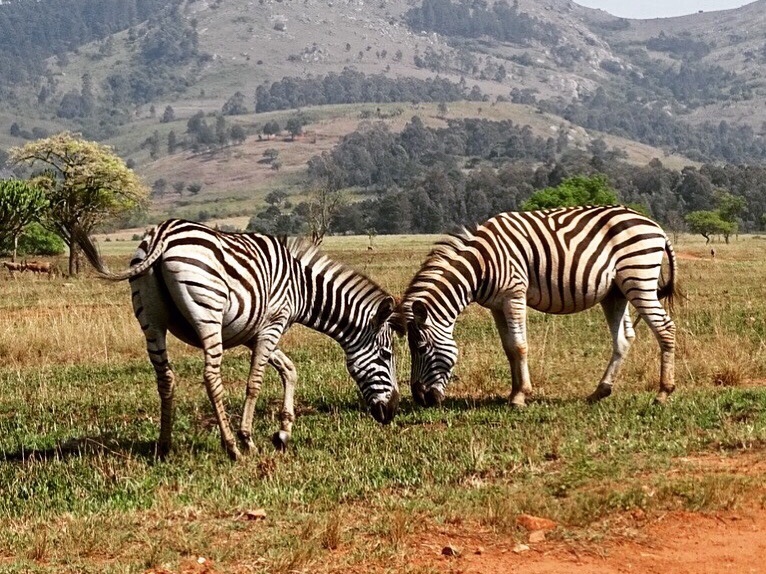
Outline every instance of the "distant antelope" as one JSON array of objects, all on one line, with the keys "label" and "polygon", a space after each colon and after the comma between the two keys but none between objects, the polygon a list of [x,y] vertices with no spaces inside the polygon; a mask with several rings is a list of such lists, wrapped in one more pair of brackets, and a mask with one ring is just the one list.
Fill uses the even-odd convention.
[{"label": "distant antelope", "polygon": [[34,261],[30,262],[23,262],[23,270],[27,270],[39,274],[47,274],[50,279],[54,275],[55,268],[52,263],[48,262],[39,262]]},{"label": "distant antelope", "polygon": [[8,271],[11,276],[14,277],[16,272],[24,272],[25,268],[23,263],[19,263],[4,261],[3,265]]}]

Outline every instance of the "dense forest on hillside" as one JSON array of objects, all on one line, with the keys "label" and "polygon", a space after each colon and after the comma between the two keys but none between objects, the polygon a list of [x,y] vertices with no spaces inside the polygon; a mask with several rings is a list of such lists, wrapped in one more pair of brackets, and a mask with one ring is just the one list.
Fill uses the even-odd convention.
[{"label": "dense forest on hillside", "polygon": [[518,1],[514,0],[512,5],[503,0],[494,3],[490,7],[486,1],[459,1],[454,3],[450,0],[423,0],[421,6],[412,8],[407,12],[405,19],[412,30],[416,32],[426,31],[438,33],[448,37],[477,38],[487,36],[503,42],[525,44],[536,40],[549,45],[557,45],[560,34],[556,27],[519,10]]},{"label": "dense forest on hillside", "polygon": [[47,0],[42,2],[38,0],[11,0],[0,4],[0,85],[14,85],[33,80],[46,73],[44,60],[51,56],[65,57],[65,53],[94,40],[100,40],[151,18],[168,4],[168,0]]},{"label": "dense forest on hillside", "polygon": [[721,160],[734,163],[760,162],[766,159],[766,139],[747,125],[733,125],[723,121],[716,123],[708,122],[695,126],[685,122],[660,103],[649,104],[639,101],[632,101],[619,94],[608,95],[601,89],[577,102],[559,106],[554,103],[542,104],[541,107],[559,115],[577,125],[643,142],[650,145],[681,153],[696,161],[706,161]]},{"label": "dense forest on hillside", "polygon": [[469,91],[465,83],[456,83],[444,78],[422,79],[405,77],[399,78],[390,78],[382,74],[368,75],[348,67],[339,74],[331,73],[324,76],[294,77],[287,77],[270,85],[261,85],[256,90],[256,113],[315,105],[361,103],[418,102],[449,102],[461,100],[481,100],[484,96],[476,86]]},{"label": "dense forest on hillside", "polygon": [[[452,120],[446,128],[427,128],[418,117],[413,117],[401,133],[393,134],[381,123],[368,123],[346,137],[331,151],[310,159],[309,174],[324,190],[338,190],[350,187],[360,190],[365,198],[359,202],[345,204],[334,217],[334,232],[370,233],[441,233],[457,226],[480,222],[499,212],[518,209],[537,190],[557,185],[575,175],[604,175],[615,189],[621,202],[637,206],[672,230],[682,230],[686,215],[696,210],[716,210],[722,193],[742,198],[743,208],[739,216],[741,230],[760,230],[766,223],[766,167],[704,164],[701,168],[687,167],[680,171],[669,169],[656,159],[645,166],[635,166],[624,161],[622,151],[610,149],[602,140],[594,139],[587,151],[570,146],[566,128],[550,139],[535,136],[529,126],[478,119]],[[272,205],[253,221],[253,229],[278,233],[296,233],[302,230],[304,205],[295,206],[296,213],[284,213],[285,198],[280,196],[280,206]]]}]

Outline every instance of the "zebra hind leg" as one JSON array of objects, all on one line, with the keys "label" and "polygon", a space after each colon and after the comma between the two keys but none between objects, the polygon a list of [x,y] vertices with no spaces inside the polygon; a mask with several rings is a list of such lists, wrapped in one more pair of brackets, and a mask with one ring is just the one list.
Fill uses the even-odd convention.
[{"label": "zebra hind leg", "polygon": [[621,294],[608,296],[601,304],[607,321],[612,338],[613,352],[608,365],[596,389],[586,400],[591,403],[597,402],[611,394],[614,381],[617,375],[635,337],[635,334],[628,309],[628,300]]},{"label": "zebra hind leg", "polygon": [[[637,310],[640,316],[648,325],[660,345],[661,356],[660,389],[655,399],[655,403],[664,403],[675,388],[674,373],[675,339],[675,325],[656,296],[656,287],[649,290],[629,289],[623,290],[631,303]],[[626,282],[630,288],[630,282]],[[643,286],[637,283],[637,287]]]},{"label": "zebra hind leg", "polygon": [[277,450],[283,451],[287,448],[291,435],[293,424],[295,419],[294,406],[294,393],[297,380],[297,371],[291,360],[283,353],[277,348],[268,361],[278,372],[283,385],[284,392],[283,401],[283,406],[280,416],[280,430],[272,436],[272,442]]},{"label": "zebra hind leg", "polygon": [[223,347],[220,332],[207,337],[200,337],[204,344],[205,365],[204,370],[204,383],[220,429],[222,445],[231,460],[237,460],[241,457],[225,411],[223,398],[225,393],[221,377],[221,365],[223,353]]},{"label": "zebra hind leg", "polygon": [[156,452],[156,456],[161,459],[165,458],[171,450],[172,442],[171,438],[175,407],[174,402],[175,376],[169,362],[166,346],[166,331],[157,329],[146,329],[145,334],[149,358],[155,370],[161,406],[160,431]]}]

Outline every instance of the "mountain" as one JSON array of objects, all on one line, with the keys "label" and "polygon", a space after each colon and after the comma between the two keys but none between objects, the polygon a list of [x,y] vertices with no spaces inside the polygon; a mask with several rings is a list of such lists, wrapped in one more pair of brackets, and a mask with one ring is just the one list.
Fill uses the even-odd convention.
[{"label": "mountain", "polygon": [[[382,76],[401,83],[379,89],[422,94],[384,107],[383,112],[403,114],[387,121],[400,127],[420,108],[441,121],[423,86],[402,83],[437,78],[486,101],[483,106],[452,106],[451,113],[487,114],[492,104],[507,118],[537,125],[538,135],[565,128],[578,136],[581,145],[606,134],[635,161],[677,156],[680,163],[699,161],[757,162],[766,159],[766,144],[761,136],[764,112],[766,45],[766,0],[760,0],[740,9],[657,20],[626,20],[564,0],[520,0],[505,2],[442,0],[251,0],[131,1],[129,11],[110,1],[92,23],[93,1],[13,0],[0,6],[0,26],[17,27],[17,46],[30,45],[29,31],[10,15],[29,14],[36,4],[41,18],[54,18],[62,6],[70,6],[72,25],[25,56],[23,49],[12,51],[24,71],[15,82],[0,76],[0,149],[61,129],[77,130],[116,146],[148,181],[202,180],[206,188],[189,202],[204,201],[208,192],[229,189],[243,197],[256,188],[280,185],[299,187],[301,167],[313,149],[296,153],[282,142],[283,170],[247,169],[259,160],[263,145],[253,138],[269,120],[285,124],[295,113],[295,99],[286,98],[268,114],[255,114],[257,90],[281,93],[302,89],[300,108],[317,151],[329,149],[362,118],[381,114],[374,105],[327,109],[310,107],[323,80],[349,69],[366,78]],[[205,130],[214,133],[212,116],[234,99],[248,113],[226,116],[227,127],[240,126],[249,136],[244,145],[205,152],[205,140],[189,134],[188,121],[201,111],[209,120]],[[172,155],[165,150],[170,132],[180,143]],[[364,86],[355,97],[364,102]],[[170,107],[173,118],[161,121]]]}]

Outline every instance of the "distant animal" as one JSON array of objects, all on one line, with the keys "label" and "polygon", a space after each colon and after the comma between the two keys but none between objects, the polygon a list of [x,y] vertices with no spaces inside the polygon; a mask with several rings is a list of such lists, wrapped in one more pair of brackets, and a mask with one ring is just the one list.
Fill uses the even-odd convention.
[{"label": "distant animal", "polygon": [[174,402],[175,377],[168,360],[166,338],[168,330],[186,343],[204,349],[204,382],[218,421],[224,448],[232,460],[240,456],[223,405],[224,388],[221,379],[221,363],[224,348],[244,345],[251,349],[251,364],[239,437],[248,451],[255,447],[251,437],[254,408],[267,362],[278,369],[285,389],[280,431],[272,439],[277,448],[286,448],[294,418],[293,395],[296,376],[293,364],[277,347],[281,336],[295,322],[331,336],[345,349],[347,367],[376,421],[389,423],[397,411],[399,398],[392,344],[394,299],[369,279],[320,253],[314,246],[295,239],[282,239],[264,235],[220,232],[197,223],[174,219],[159,224],[144,236],[127,271],[115,274],[109,272],[91,239],[80,232],[76,238],[86,256],[103,277],[115,281],[130,280],[134,312],[145,335],[149,358],[156,372],[161,405],[161,420],[158,454],[163,457],[170,449]]},{"label": "distant animal", "polygon": [[24,272],[25,268],[23,263],[18,263],[14,262],[4,261],[3,265],[8,271],[11,276],[15,276],[15,273],[20,272]]},{"label": "distant animal", "polygon": [[35,262],[37,261],[27,262],[25,261],[23,264],[24,270],[27,270],[37,274],[47,274],[50,279],[53,276],[55,271],[55,267],[52,263],[48,262]]},{"label": "distant animal", "polygon": [[710,252],[711,253],[711,257],[714,258],[716,257],[716,251],[713,247]]},{"label": "distant animal", "polygon": [[[436,245],[408,286],[397,312],[406,321],[408,342],[412,356],[411,386],[414,399],[424,407],[441,403],[458,354],[453,334],[456,318],[472,301],[491,309],[512,373],[511,405],[522,407],[532,388],[528,369],[527,306],[546,313],[567,314],[582,311],[600,302],[612,334],[613,352],[605,372],[595,390],[588,398],[591,403],[611,395],[613,382],[635,336],[628,308],[630,302],[655,335],[661,350],[660,389],[655,401],[664,402],[674,389],[675,327],[659,300],[667,297],[672,304],[677,266],[674,251],[662,227],[643,215],[623,206],[599,206],[502,213],[471,230],[454,235]],[[660,286],[661,266],[665,254],[669,261],[669,279]]]}]

